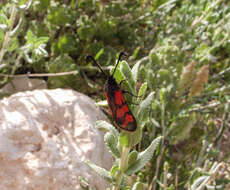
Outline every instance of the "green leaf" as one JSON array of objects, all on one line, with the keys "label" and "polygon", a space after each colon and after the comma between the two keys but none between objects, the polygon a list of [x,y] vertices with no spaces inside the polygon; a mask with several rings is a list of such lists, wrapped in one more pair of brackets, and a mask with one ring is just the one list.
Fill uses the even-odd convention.
[{"label": "green leaf", "polygon": [[106,131],[109,131],[117,140],[119,137],[119,133],[114,126],[105,121],[100,120],[96,122],[96,126],[98,129],[102,129]]},{"label": "green leaf", "polygon": [[139,106],[139,108],[137,114],[138,119],[141,123],[142,127],[147,121],[148,116],[149,118],[149,114],[151,107],[151,103],[153,98],[154,92],[151,92],[145,100],[143,100]]},{"label": "green leaf", "polygon": [[87,179],[81,176],[79,176],[78,179],[80,186],[82,190],[94,190],[96,189],[92,187],[91,188]]},{"label": "green leaf", "polygon": [[20,1],[18,8],[20,11],[24,11],[29,9],[32,4],[32,0],[26,1],[27,0],[24,0]]},{"label": "green leaf", "polygon": [[166,91],[166,88],[161,88],[160,91],[160,95],[159,93],[160,98],[160,102],[163,103],[164,103]]},{"label": "green leaf", "polygon": [[67,24],[71,25],[74,21],[74,19],[72,15],[71,14],[70,10],[63,5],[65,4],[58,6],[54,7],[53,5],[49,10],[47,17],[47,19],[50,24],[59,26],[63,27],[67,25]]},{"label": "green leaf", "polygon": [[165,69],[161,68],[163,69],[158,70],[157,75],[158,80],[160,83],[164,83],[169,84],[171,81],[172,73],[170,73],[169,69]]},{"label": "green leaf", "polygon": [[14,37],[12,37],[8,45],[7,51],[8,50],[10,52],[12,52],[18,49],[19,47],[19,43],[18,38]]},{"label": "green leaf", "polygon": [[194,181],[194,182],[191,187],[191,190],[195,190],[201,187],[199,186],[210,177],[208,176],[202,176],[198,178]]},{"label": "green leaf", "polygon": [[8,28],[6,24],[0,24],[0,30],[4,31],[5,32],[6,32]]},{"label": "green leaf", "polygon": [[35,45],[37,47],[38,47],[43,44],[47,42],[48,42],[49,38],[50,37],[38,37],[36,41],[34,42],[36,42]]},{"label": "green leaf", "polygon": [[30,30],[28,30],[26,35],[27,43],[32,43],[34,36],[32,31]]},{"label": "green leaf", "polygon": [[120,157],[120,153],[117,147],[118,143],[118,140],[114,135],[109,132],[105,134],[104,139],[106,145],[110,153],[111,151],[112,155],[116,158],[119,158]]},{"label": "green leaf", "polygon": [[147,82],[144,82],[141,86],[138,93],[138,102],[142,101],[142,100],[147,89]]},{"label": "green leaf", "polygon": [[72,53],[76,51],[77,51],[77,46],[78,46],[77,42],[75,38],[76,38],[76,36],[68,34],[65,34],[61,36],[60,35],[57,41],[55,42],[57,43],[53,43],[52,50],[56,53],[54,54],[67,53]]},{"label": "green leaf", "polygon": [[143,183],[139,182],[136,182],[133,187],[132,190],[144,190],[145,189]]},{"label": "green leaf", "polygon": [[88,25],[80,27],[77,31],[77,35],[78,34],[80,39],[83,40],[85,40],[90,41],[93,37],[95,34],[95,27],[94,29],[91,25]]},{"label": "green leaf", "polygon": [[153,125],[154,126],[158,128],[160,128],[161,127],[158,121],[151,117],[150,120],[150,121]]},{"label": "green leaf", "polygon": [[10,33],[11,38],[17,35],[15,34],[18,34],[19,30],[22,25],[23,21],[22,23],[23,19],[21,17],[17,25],[17,26],[14,27],[14,28]]},{"label": "green leaf", "polygon": [[98,60],[100,56],[104,53],[104,48],[101,48],[99,52],[95,55],[95,60]]},{"label": "green leaf", "polygon": [[159,144],[162,138],[162,136],[158,137],[152,141],[152,142],[147,149],[146,148],[143,152],[139,153],[137,160],[130,166],[129,167],[126,171],[125,173],[128,175],[131,175],[138,171],[142,169],[152,157],[154,152]]},{"label": "green leaf", "polygon": [[128,147],[130,143],[130,141],[129,134],[125,132],[122,132],[119,138],[120,145],[123,147]]},{"label": "green leaf", "polygon": [[100,107],[100,106],[103,107],[107,107],[108,105],[108,104],[107,100],[103,100],[103,101],[96,102],[96,105]]},{"label": "green leaf", "polygon": [[110,171],[110,177],[111,175],[113,179],[116,179],[120,173],[119,166],[117,165],[113,165],[113,166]]},{"label": "green leaf", "polygon": [[129,152],[128,161],[128,166],[130,166],[136,161],[138,156],[138,152],[135,150],[133,150],[130,154]]},{"label": "green leaf", "polygon": [[120,69],[123,74],[127,80],[129,86],[132,90],[133,93],[137,92],[136,91],[136,82],[134,80],[131,69],[126,61],[122,61],[120,64]]},{"label": "green leaf", "polygon": [[105,169],[98,166],[91,162],[91,161],[88,160],[84,162],[86,163],[86,164],[100,176],[108,182],[112,183],[111,182],[113,181],[110,175],[110,172],[106,170]]},{"label": "green leaf", "polygon": [[[38,37],[30,30],[28,30],[26,36],[26,44],[20,48],[20,52],[21,50],[24,54],[26,60],[30,63],[37,61],[39,61],[41,58],[49,56],[48,55],[48,53],[45,48],[46,44],[45,44],[49,39],[49,37]],[[32,56],[31,54],[32,52]]]},{"label": "green leaf", "polygon": [[131,133],[129,133],[130,140],[129,147],[131,148],[135,146],[141,141],[142,137],[142,127],[139,126],[139,122],[137,119],[137,127],[136,131],[135,131]]},{"label": "green leaf", "polygon": [[133,67],[132,70],[132,74],[134,82],[136,83],[137,81],[139,71],[139,67],[141,63],[139,60]]},{"label": "green leaf", "polygon": [[131,148],[138,144],[141,141],[142,137],[142,129],[143,128],[139,127],[138,119],[137,122],[137,129],[133,132],[129,132],[122,130],[120,134],[120,141],[119,139],[120,144],[124,147],[128,147]]},{"label": "green leaf", "polygon": [[40,10],[44,10],[48,9],[49,5],[50,7],[50,1],[52,0],[40,0],[39,8]]},{"label": "green leaf", "polygon": [[[126,80],[125,75],[120,71],[119,66],[118,66],[114,74],[114,78],[115,78],[117,83],[118,83],[123,80]],[[114,69],[112,69],[110,73],[112,74]]]},{"label": "green leaf", "polygon": [[[56,59],[51,59],[48,63],[47,68],[48,66],[48,72],[51,73],[66,72],[76,70],[76,66],[72,58],[66,54],[65,55],[61,55],[55,58]],[[64,75],[66,76],[61,76],[49,77],[48,80],[49,87],[55,88],[66,87],[67,85],[74,86],[76,82],[76,76],[72,75]]]}]

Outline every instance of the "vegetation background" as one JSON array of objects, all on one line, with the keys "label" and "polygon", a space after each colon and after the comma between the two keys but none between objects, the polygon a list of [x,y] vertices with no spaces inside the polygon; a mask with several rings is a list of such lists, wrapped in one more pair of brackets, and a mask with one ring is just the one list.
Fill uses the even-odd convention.
[{"label": "vegetation background", "polygon": [[[143,150],[159,135],[164,136],[164,142],[144,168],[134,174],[132,184],[139,183],[143,189],[165,189],[169,190],[178,189],[230,189],[230,171],[229,162],[230,144],[229,137],[230,119],[229,115],[230,91],[230,2],[226,0],[109,0],[13,0],[4,1],[0,5],[0,61],[1,77],[0,86],[2,87],[10,81],[13,75],[32,73],[54,73],[76,71],[74,74],[61,76],[41,77],[47,81],[49,88],[72,88],[98,100],[104,100],[103,85],[106,79],[94,65],[87,64],[84,59],[87,54],[92,54],[105,70],[109,70],[114,63],[119,52],[124,51],[130,55],[126,59],[131,69],[135,64],[138,70],[136,89],[146,84],[145,98],[151,96],[150,112],[141,120],[142,132],[142,140],[136,148],[139,151]],[[123,188],[131,189],[131,185]]]}]

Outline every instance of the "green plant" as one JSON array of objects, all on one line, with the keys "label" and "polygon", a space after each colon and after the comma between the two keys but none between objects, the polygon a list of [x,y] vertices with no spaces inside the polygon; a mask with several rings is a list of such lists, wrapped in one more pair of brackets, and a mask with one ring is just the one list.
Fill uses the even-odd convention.
[{"label": "green plant", "polygon": [[[26,60],[29,64],[33,64],[40,61],[43,58],[48,56],[46,49],[45,51],[46,42],[50,39],[46,36],[36,36],[32,30],[28,29],[25,33],[23,41],[25,43],[20,43],[20,37],[22,29],[25,23],[25,14],[32,4],[32,1],[22,1],[18,2],[17,1],[10,3],[8,3],[1,7],[1,15],[0,42],[1,46],[0,55],[0,62],[3,73],[9,72],[13,75],[18,68],[22,67],[22,59]],[[7,15],[10,14],[10,17]]]},{"label": "green plant", "polygon": [[[131,150],[141,141],[143,127],[148,119],[149,114],[148,114],[152,99],[152,93],[143,100],[142,100],[146,90],[147,83],[143,83],[138,93],[139,97],[137,101],[141,104],[137,107],[131,107],[132,111],[138,116],[136,117],[137,123],[137,128],[135,132],[131,132],[121,131],[120,135],[119,132],[110,124],[104,121],[97,122],[96,126],[100,129],[106,132],[104,137],[105,143],[109,151],[111,152],[115,159],[114,164],[110,171],[106,171],[106,170],[94,164],[89,161],[86,162],[88,166],[92,169],[112,185],[112,190],[127,189],[128,187],[132,189],[139,189],[143,184],[140,182],[131,182],[131,184],[128,183],[130,176],[138,172],[149,162],[162,138],[163,137],[158,137],[153,140],[151,144],[143,151],[139,152],[135,150]],[[129,87],[131,92],[135,93],[138,71],[139,64],[133,66],[132,71],[126,61],[122,61],[120,65],[119,64],[119,69],[115,72],[114,76],[117,81],[118,82],[125,79],[126,81],[124,86]],[[129,100],[127,96],[127,102]]]},{"label": "green plant", "polygon": [[[36,73],[45,73],[49,88],[70,87],[97,99],[102,99],[102,88],[104,81],[103,77],[99,77],[95,67],[83,61],[86,54],[96,54],[95,58],[106,70],[110,70],[110,63],[115,61],[117,51],[124,51],[129,53],[129,64],[133,65],[131,78],[125,75],[128,66],[123,63],[115,75],[118,82],[125,78],[130,78],[122,87],[135,94],[137,88],[139,94],[146,98],[133,99],[129,96],[125,97],[128,101],[138,103],[139,106],[129,105],[138,121],[139,128],[138,145],[130,147],[134,155],[145,150],[157,136],[163,136],[161,146],[146,166],[134,174],[133,188],[140,188],[140,182],[145,184],[144,188],[149,190],[184,189],[199,188],[202,181],[202,188],[213,188],[216,183],[216,188],[228,189],[229,177],[220,180],[214,176],[212,166],[218,166],[221,161],[227,162],[229,155],[229,151],[224,149],[227,145],[223,141],[228,132],[229,120],[229,87],[230,69],[229,65],[230,45],[229,39],[230,13],[230,4],[228,0],[156,0],[152,1],[144,0],[119,0],[115,1],[99,0],[60,1],[50,0],[35,0],[31,1],[20,0],[4,1],[0,4],[0,52],[1,86],[7,83],[9,78],[19,74]],[[71,75],[59,76],[54,73],[71,72]],[[121,156],[122,150],[115,150],[117,157]],[[124,134],[118,135],[122,142]],[[119,139],[117,147],[122,147]],[[217,167],[219,171],[222,167]]]}]

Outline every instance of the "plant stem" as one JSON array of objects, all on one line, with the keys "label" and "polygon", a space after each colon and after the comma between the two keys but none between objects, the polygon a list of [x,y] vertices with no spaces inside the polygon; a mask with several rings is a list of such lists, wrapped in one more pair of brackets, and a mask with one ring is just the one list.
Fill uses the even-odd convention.
[{"label": "plant stem", "polygon": [[165,164],[164,169],[164,181],[163,190],[167,190],[168,189],[167,186],[168,186],[167,182],[168,168],[167,164]]},{"label": "plant stem", "polygon": [[209,184],[211,180],[215,177],[217,173],[224,165],[223,163],[218,163],[220,164],[214,163],[211,169],[210,168],[209,176],[207,176],[207,177],[199,186],[196,190],[203,190],[207,184]]},{"label": "plant stem", "polygon": [[175,175],[176,173],[175,180],[175,190],[178,190],[178,183],[179,179],[178,181],[179,176],[178,178],[179,173],[178,175],[179,172],[177,167],[176,170]]},{"label": "plant stem", "polygon": [[203,139],[202,145],[201,152],[200,150],[199,156],[196,163],[196,167],[200,167],[203,161],[205,152],[206,152],[207,148],[209,145],[208,141],[205,139],[204,141]]},{"label": "plant stem", "polygon": [[163,158],[164,152],[166,148],[164,141],[166,136],[166,132],[165,119],[165,100],[163,99],[164,100],[160,103],[162,103],[161,112],[161,123],[163,138],[162,142],[162,146],[160,154],[157,160],[157,164],[155,174],[150,186],[149,190],[153,189],[154,190],[156,189],[156,182],[158,175],[159,171],[162,158]]},{"label": "plant stem", "polygon": [[123,147],[122,150],[122,152],[120,160],[120,168],[121,174],[120,174],[118,179],[117,182],[117,186],[112,188],[114,189],[112,190],[119,190],[120,188],[120,184],[121,186],[122,179],[124,175],[124,173],[128,165],[128,156],[130,149],[129,147]]},{"label": "plant stem", "polygon": [[122,152],[120,163],[120,169],[123,173],[124,172],[128,164],[128,156],[130,149],[129,147],[123,147]]},{"label": "plant stem", "polygon": [[5,36],[3,42],[0,52],[0,64],[1,64],[6,48],[7,45],[9,41],[10,37],[10,33],[13,27],[16,15],[16,4],[13,4],[12,8],[12,12],[10,18],[10,25],[8,31],[7,31]]},{"label": "plant stem", "polygon": [[166,148],[165,145],[163,145],[161,151],[160,155],[157,160],[157,164],[155,174],[150,186],[149,190],[153,189],[154,190],[156,189],[156,183],[155,183],[157,179],[158,175],[161,162],[161,160],[162,160],[165,149]]}]

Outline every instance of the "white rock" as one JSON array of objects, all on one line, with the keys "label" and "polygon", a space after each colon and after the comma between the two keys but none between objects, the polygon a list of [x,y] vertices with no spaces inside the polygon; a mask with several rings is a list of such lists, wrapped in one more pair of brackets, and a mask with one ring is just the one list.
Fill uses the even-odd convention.
[{"label": "white rock", "polygon": [[83,161],[87,159],[105,168],[110,169],[113,160],[104,145],[103,134],[95,128],[95,121],[106,119],[104,115],[91,99],[86,96],[71,90],[55,89],[57,90],[37,90],[18,93],[11,96],[0,101],[0,190],[79,190],[78,176],[85,176],[97,189],[104,190],[106,186],[105,182],[85,165]]}]

